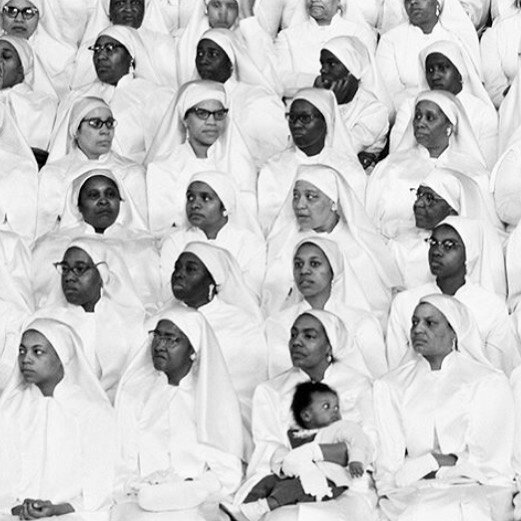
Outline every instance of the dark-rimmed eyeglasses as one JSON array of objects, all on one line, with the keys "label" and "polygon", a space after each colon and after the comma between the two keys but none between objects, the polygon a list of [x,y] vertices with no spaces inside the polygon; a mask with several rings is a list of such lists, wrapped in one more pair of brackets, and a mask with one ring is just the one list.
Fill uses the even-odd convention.
[{"label": "dark-rimmed eyeglasses", "polygon": [[188,110],[186,114],[193,113],[199,119],[204,121],[208,120],[210,116],[213,116],[215,121],[221,121],[225,119],[230,109],[221,109],[213,111],[205,110],[207,109],[199,108],[195,107]]},{"label": "dark-rimmed eyeglasses", "polygon": [[311,123],[315,118],[315,116],[311,114],[305,113],[293,113],[289,112],[291,113],[286,113],[285,115],[290,124],[294,124],[298,122],[299,122],[303,125],[307,125]]},{"label": "dark-rimmed eyeglasses", "polygon": [[104,263],[102,262],[95,264],[77,263],[71,266],[67,263],[63,261],[52,263],[60,275],[65,276],[72,272],[76,277],[81,277],[87,272],[97,267],[98,265]]},{"label": "dark-rimmed eyeglasses", "polygon": [[456,241],[451,239],[447,239],[440,241],[432,237],[430,237],[425,239],[425,242],[429,244],[429,247],[435,248],[436,247],[440,247],[445,252],[449,252],[454,249],[459,247],[462,245]]},{"label": "dark-rimmed eyeglasses", "polygon": [[90,118],[85,118],[79,123],[87,123],[90,127],[94,129],[99,130],[104,126],[108,129],[112,129],[117,126],[117,121],[112,117],[108,117],[105,121],[97,117]]},{"label": "dark-rimmed eyeglasses", "polygon": [[411,188],[410,191],[414,193],[417,201],[423,200],[425,205],[430,206],[444,200],[444,199],[437,196],[431,192],[425,190],[421,188]]},{"label": "dark-rimmed eyeglasses", "polygon": [[164,342],[165,345],[172,345],[177,341],[178,337],[177,335],[170,333],[163,333],[157,329],[153,329],[155,330],[151,330],[147,333],[153,336],[153,341],[158,342]]},{"label": "dark-rimmed eyeglasses", "polygon": [[124,48],[125,46],[119,43],[107,42],[108,43],[100,44],[96,44],[88,47],[88,49],[92,51],[94,54],[98,54],[103,51],[106,51],[107,54],[111,54],[118,48]]},{"label": "dark-rimmed eyeglasses", "polygon": [[5,5],[2,10],[4,14],[8,17],[12,19],[16,19],[19,13],[22,15],[23,20],[29,20],[35,17],[39,12],[37,8],[33,7],[18,8],[13,6],[9,6]]}]

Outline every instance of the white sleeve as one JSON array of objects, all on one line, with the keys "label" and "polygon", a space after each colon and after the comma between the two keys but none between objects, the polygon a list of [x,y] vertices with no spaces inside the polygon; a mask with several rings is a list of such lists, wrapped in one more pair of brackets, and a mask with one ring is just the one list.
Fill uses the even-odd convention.
[{"label": "white sleeve", "polygon": [[517,225],[521,217],[521,177],[518,170],[521,166],[521,158],[519,153],[515,150],[510,150],[497,165],[497,175],[493,194],[496,210],[499,217],[503,222],[512,225]]},{"label": "white sleeve", "polygon": [[362,354],[364,360],[373,378],[377,378],[383,376],[389,369],[386,354],[386,348],[381,327],[376,317],[372,316],[367,316],[356,327],[354,340]]},{"label": "white sleeve", "polygon": [[401,315],[400,295],[397,295],[392,303],[388,321],[386,338],[387,350],[387,359],[390,370],[396,368],[400,363],[407,351],[408,341],[408,331],[404,329],[403,318]]},{"label": "white sleeve", "polygon": [[504,91],[509,84],[508,79],[502,68],[502,60],[499,51],[499,46],[497,38],[497,27],[492,26],[482,36],[480,45],[481,49],[482,66],[484,85],[497,109],[504,98]]},{"label": "white sleeve", "polygon": [[379,41],[376,51],[376,63],[383,80],[387,88],[389,96],[393,101],[395,111],[400,105],[405,91],[405,87],[401,80],[396,62],[397,57],[394,42],[388,36],[388,34],[384,34]]}]

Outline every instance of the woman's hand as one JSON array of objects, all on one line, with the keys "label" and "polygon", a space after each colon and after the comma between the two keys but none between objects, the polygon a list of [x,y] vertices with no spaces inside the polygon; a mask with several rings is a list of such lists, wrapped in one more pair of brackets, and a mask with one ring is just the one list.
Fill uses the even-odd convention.
[{"label": "woman's hand", "polygon": [[[22,505],[13,509],[13,515],[18,515],[19,518],[24,520],[44,518],[47,517],[63,515],[74,512],[74,508],[68,503],[54,505],[51,501],[45,500],[37,500],[26,498]],[[14,514],[14,510],[17,510],[17,514]]]},{"label": "woman's hand", "polygon": [[451,467],[456,465],[458,458],[453,454],[444,454],[433,452],[432,451],[432,455],[436,460],[440,468],[441,467]]}]

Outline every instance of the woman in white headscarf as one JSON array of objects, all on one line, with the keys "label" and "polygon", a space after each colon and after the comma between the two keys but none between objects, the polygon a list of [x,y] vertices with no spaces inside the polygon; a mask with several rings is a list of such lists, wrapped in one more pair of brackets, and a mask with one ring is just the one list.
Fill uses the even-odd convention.
[{"label": "woman in white headscarf", "polygon": [[68,186],[65,205],[59,217],[58,228],[40,237],[33,246],[32,263],[32,279],[36,303],[41,306],[47,295],[49,285],[55,276],[51,262],[61,255],[68,243],[74,238],[85,237],[107,244],[119,252],[130,272],[137,292],[147,309],[154,310],[160,298],[160,284],[159,257],[153,237],[147,230],[143,219],[137,210],[134,202],[125,189],[125,185],[116,174],[104,169],[89,170],[82,173]]},{"label": "woman in white headscarf", "polygon": [[185,218],[182,224],[163,238],[161,249],[161,272],[163,295],[171,294],[170,280],[176,260],[187,244],[194,241],[209,242],[229,251],[238,263],[244,277],[244,281],[260,299],[260,291],[265,272],[266,254],[266,245],[257,223],[245,207],[235,183],[226,173],[216,171],[196,172],[189,180],[186,191]]},{"label": "woman in white headscarf", "polygon": [[293,255],[293,286],[290,294],[281,310],[269,316],[265,323],[265,331],[268,347],[268,369],[270,379],[292,367],[287,347],[292,323],[299,315],[310,309],[329,311],[339,317],[348,333],[351,343],[349,350],[346,345],[345,357],[342,361],[370,378],[380,377],[388,371],[382,329],[376,318],[369,311],[369,304],[357,276],[350,265],[346,265],[339,244],[324,237],[311,235],[301,240],[296,246]]},{"label": "woman in white headscarf", "polygon": [[[63,100],[59,108],[55,128],[55,138],[51,144],[51,154],[55,159],[59,159],[59,153],[65,154],[63,142],[58,136],[67,135],[70,118],[70,112],[74,103],[78,98],[90,96],[101,98],[109,105],[118,124],[113,148],[116,152],[137,162],[142,162],[159,124],[174,93],[173,89],[158,86],[149,80],[152,66],[134,28],[119,26],[109,26],[100,33],[91,49],[97,79],[91,83],[73,91]],[[56,140],[57,152],[52,149]]]},{"label": "woman in white headscarf", "polygon": [[0,450],[0,462],[2,469],[0,476],[0,511],[5,519],[32,519],[53,517],[65,520],[81,519],[86,521],[107,520],[112,498],[116,444],[114,415],[109,402],[91,370],[82,350],[81,341],[68,326],[50,313],[28,320],[24,325],[18,351],[18,359],[7,387],[0,398],[0,434],[3,441]]},{"label": "woman in white headscarf", "polygon": [[[290,407],[296,385],[308,381],[321,382],[328,385],[338,393],[340,410],[343,419],[351,420],[359,424],[373,443],[375,439],[371,384],[369,380],[343,362],[343,351],[350,343],[343,343],[339,333],[342,327],[337,317],[326,311],[312,309],[304,312],[292,323],[291,338],[288,345],[293,367],[257,387],[254,397],[253,414],[253,431],[255,450],[248,468],[248,480],[238,492],[235,501],[240,504],[253,486],[265,476],[273,472],[280,473],[280,464],[273,457],[278,449],[291,450],[287,431],[294,425]],[[303,521],[308,518],[317,521],[339,521],[347,518],[358,521],[373,521],[376,517],[376,497],[364,478],[357,489],[351,486],[351,479],[342,471],[339,475],[345,475],[343,485],[350,488],[331,501],[297,503],[293,506],[281,507],[265,516],[263,520]],[[345,444],[334,444],[328,447],[320,444],[317,448],[316,460],[328,461],[345,467],[348,461]]]},{"label": "woman in white headscarf", "polygon": [[376,425],[380,443],[376,464],[376,483],[382,511],[386,519],[393,521],[412,519],[458,521],[494,520],[505,521],[512,519],[513,470],[511,464],[514,435],[514,408],[512,394],[507,378],[489,365],[482,351],[482,344],[475,324],[467,309],[451,296],[430,295],[423,298],[414,310],[410,332],[413,349],[408,360],[374,384]]},{"label": "woman in white headscarf", "polygon": [[436,280],[398,294],[393,302],[389,319],[387,335],[388,361],[392,368],[398,366],[408,350],[408,336],[409,318],[419,298],[425,295],[437,293],[451,295],[468,307],[476,322],[478,330],[484,343],[484,351],[487,358],[492,365],[509,375],[521,361],[518,344],[509,317],[505,299],[505,283],[504,260],[500,241],[492,232],[479,221],[456,216],[448,216],[432,231],[428,256],[430,269]]},{"label": "woman in white headscarf", "polygon": [[366,193],[366,210],[380,231],[387,237],[392,238],[411,225],[412,216],[410,211],[415,199],[413,191],[429,173],[434,166],[442,166],[462,173],[474,179],[479,185],[483,192],[487,192],[489,181],[484,159],[461,103],[454,95],[446,91],[433,90],[420,93],[416,98],[414,114],[397,150],[377,165],[369,180]]},{"label": "woman in white headscarf", "polygon": [[288,116],[288,123],[292,137],[292,141],[288,148],[282,152],[274,155],[260,171],[257,188],[258,194],[259,221],[264,234],[268,235],[278,214],[291,189],[299,166],[305,164],[323,164],[335,169],[345,178],[359,199],[363,201],[365,196],[366,176],[361,166],[342,118],[333,92],[317,88],[303,89],[296,94],[291,104]]},{"label": "woman in white headscarf", "polygon": [[[466,57],[457,43],[450,41],[437,41],[423,49],[419,55],[420,79],[420,90],[442,90],[450,92],[456,96],[465,110],[470,124],[488,167],[492,168],[497,159],[498,117],[494,106],[478,75],[474,66]],[[410,98],[404,102],[399,109],[391,132],[390,151],[394,151],[400,143],[414,108],[414,100]]]},{"label": "woman in white headscarf", "polygon": [[[70,82],[76,50],[75,46],[67,42],[55,38],[46,31],[45,26],[40,20],[46,18],[46,11],[50,8],[41,0],[0,0],[1,16],[1,23],[4,34],[16,36],[26,39],[40,60],[56,92],[61,97],[66,95],[70,87]],[[15,14],[14,9],[29,9],[31,13],[25,15]]]},{"label": "woman in white headscarf", "polygon": [[240,483],[243,444],[239,404],[216,337],[201,313],[185,308],[177,308],[159,313],[148,322],[152,328],[147,340],[136,355],[122,378],[116,398],[116,409],[121,442],[121,448],[116,490],[116,503],[112,512],[112,521],[133,519],[148,520],[219,520],[218,501],[234,492]]},{"label": "woman in white headscarf", "polygon": [[[376,60],[396,111],[408,96],[415,96],[420,90],[420,76],[417,64],[420,52],[426,47],[436,41],[444,40],[453,41],[461,48],[480,75],[481,71],[481,62],[478,38],[472,23],[464,11],[458,0],[429,0],[420,4],[413,2],[406,2],[407,21],[400,20],[398,25],[381,36],[376,53]],[[384,25],[389,14],[388,10],[392,10],[393,6],[398,8],[400,19],[404,11],[404,2],[400,0],[385,2],[384,11]]]},{"label": "woman in white headscarf", "polygon": [[[67,188],[77,177],[87,170],[107,169],[113,172],[123,183],[127,192],[136,204],[142,216],[147,219],[147,206],[144,167],[114,152],[112,148],[117,123],[108,104],[100,98],[88,96],[75,101],[69,114],[69,121],[60,128],[61,135],[55,137],[53,151],[55,156],[60,156],[60,159],[52,160],[40,171],[39,180],[37,234],[40,236],[54,228],[63,210],[66,198]],[[60,140],[62,146],[57,146]]]},{"label": "woman in white headscarf", "polygon": [[345,263],[356,273],[371,311],[377,316],[381,324],[385,325],[391,298],[392,288],[401,287],[401,278],[390,252],[383,239],[374,226],[353,191],[338,172],[326,165],[303,165],[298,168],[297,176],[271,231],[268,241],[267,269],[263,287],[263,308],[266,314],[272,314],[281,308],[292,287],[291,261],[295,245],[308,234],[320,234],[336,242],[341,250]]},{"label": "woman in white headscarf", "polygon": [[255,214],[256,168],[237,128],[234,117],[228,114],[229,106],[225,88],[218,82],[202,80],[186,83],[182,88],[176,100],[170,106],[154,139],[148,155],[147,180],[147,194],[149,214],[149,224],[152,231],[161,235],[169,231],[172,226],[180,226],[185,216],[184,207],[186,191],[190,177],[197,172],[207,170],[219,170],[227,173],[237,185],[246,204],[252,208],[251,214]]}]

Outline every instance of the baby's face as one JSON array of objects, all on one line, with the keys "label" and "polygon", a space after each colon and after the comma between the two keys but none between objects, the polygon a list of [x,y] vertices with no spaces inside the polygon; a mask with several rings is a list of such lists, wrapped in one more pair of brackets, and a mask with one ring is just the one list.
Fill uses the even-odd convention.
[{"label": "baby's face", "polygon": [[314,429],[328,426],[334,422],[340,420],[341,416],[339,408],[339,401],[338,396],[332,393],[320,393],[316,392],[312,394],[311,404],[304,411],[308,413],[308,428]]}]

